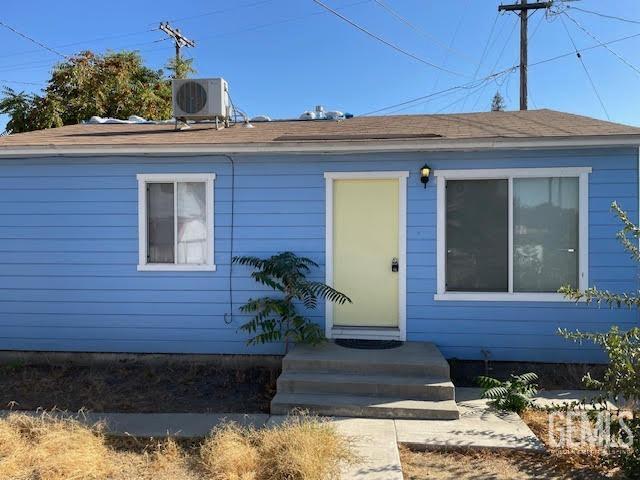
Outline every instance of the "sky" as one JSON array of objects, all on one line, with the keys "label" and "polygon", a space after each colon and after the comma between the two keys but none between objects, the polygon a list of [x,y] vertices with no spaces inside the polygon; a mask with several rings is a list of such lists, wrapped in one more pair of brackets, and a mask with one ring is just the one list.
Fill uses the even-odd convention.
[{"label": "sky", "polygon": [[[498,13],[499,0],[322,0],[323,3],[376,37],[370,36],[311,0],[240,0],[226,1],[112,0],[105,2],[30,0],[3,4],[0,21],[66,56],[84,50],[138,50],[149,67],[162,68],[174,53],[173,44],[157,28],[160,21],[168,21],[197,43],[195,48],[183,49],[184,55],[193,58],[198,77],[225,77],[235,104],[250,115],[268,115],[274,118],[295,118],[316,105],[360,115],[402,103],[379,112],[407,114],[448,113],[489,110],[492,97],[498,90],[505,99],[507,110],[519,109],[519,72],[511,68],[519,63],[519,19],[514,13]],[[550,108],[640,126],[640,2],[636,0],[576,0],[555,2],[554,13],[532,12],[529,22],[529,108]],[[0,25],[0,84],[19,90],[38,92],[49,78],[52,67],[62,58]],[[590,47],[633,35],[638,36],[596,48]],[[0,116],[0,132],[7,118]],[[580,59],[575,55],[575,49],[583,50]]]}]

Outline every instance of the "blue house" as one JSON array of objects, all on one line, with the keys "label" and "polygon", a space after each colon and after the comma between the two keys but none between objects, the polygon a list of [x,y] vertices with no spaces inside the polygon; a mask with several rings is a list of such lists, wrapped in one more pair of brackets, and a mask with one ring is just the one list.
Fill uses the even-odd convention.
[{"label": "blue house", "polygon": [[237,309],[249,298],[262,294],[245,267],[230,266],[233,255],[265,256],[288,250],[314,259],[321,267],[312,274],[350,295],[352,305],[321,307],[307,314],[324,327],[328,338],[396,339],[434,342],[447,358],[556,362],[600,361],[599,351],[588,346],[577,347],[556,335],[558,327],[591,331],[638,325],[637,310],[614,310],[570,302],[555,292],[563,284],[631,292],[638,288],[638,268],[614,238],[619,226],[609,207],[614,199],[637,221],[640,129],[550,110],[442,115],[360,117],[344,120],[254,122],[252,129],[240,125],[219,129],[203,123],[179,132],[171,125],[141,124],[78,125],[0,137],[0,350],[238,354],[282,353],[282,345],[246,346],[246,336],[237,329],[246,319]]}]

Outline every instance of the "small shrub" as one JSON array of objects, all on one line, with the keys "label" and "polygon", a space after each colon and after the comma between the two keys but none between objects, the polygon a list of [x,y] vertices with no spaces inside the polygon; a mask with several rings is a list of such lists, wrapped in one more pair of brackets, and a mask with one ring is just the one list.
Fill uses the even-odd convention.
[{"label": "small shrub", "polygon": [[253,431],[248,429],[243,429],[232,423],[213,430],[211,434],[203,443],[200,450],[200,456],[203,469],[215,480],[256,480],[259,468],[259,455],[256,446],[252,443]]},{"label": "small shrub", "polygon": [[282,297],[263,297],[249,300],[246,304],[240,307],[241,312],[255,315],[239,328],[252,335],[247,344],[257,344],[284,341],[286,351],[290,342],[314,344],[324,342],[324,334],[320,326],[297,313],[296,302],[301,302],[307,309],[316,309],[319,299],[326,299],[337,304],[351,303],[350,299],[344,294],[321,282],[309,281],[306,277],[317,264],[308,258],[298,256],[292,252],[284,252],[265,259],[249,256],[233,257],[233,263],[254,268],[251,277],[257,282],[281,293]]},{"label": "small shrub", "polygon": [[260,480],[328,480],[339,479],[342,465],[356,461],[349,441],[339,434],[332,424],[318,419],[303,416],[289,418],[280,425],[265,429],[257,432],[261,463],[261,471]]},{"label": "small shrub", "polygon": [[519,413],[521,413],[532,405],[532,399],[539,389],[536,383],[538,376],[533,372],[520,375],[510,375],[510,379],[503,381],[494,378],[483,376],[478,377],[476,380],[479,386],[484,389],[482,397],[491,400],[490,404],[500,410],[504,410]]}]

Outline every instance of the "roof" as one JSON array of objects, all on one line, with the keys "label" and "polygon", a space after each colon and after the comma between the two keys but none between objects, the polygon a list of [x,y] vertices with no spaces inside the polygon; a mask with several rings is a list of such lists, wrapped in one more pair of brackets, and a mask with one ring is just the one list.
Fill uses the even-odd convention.
[{"label": "roof", "polygon": [[210,123],[192,125],[190,129],[175,132],[173,124],[81,124],[0,137],[0,155],[28,152],[43,154],[106,150],[116,152],[191,151],[195,152],[282,151],[335,150],[357,148],[364,150],[381,149],[413,149],[467,148],[474,145],[484,145],[495,148],[502,146],[524,146],[535,141],[547,146],[563,140],[567,144],[584,145],[640,144],[640,128],[595,119],[546,109],[525,111],[468,113],[464,114],[375,116],[357,117],[341,121],[289,121],[253,122],[254,128],[244,128],[241,124],[218,130]]}]

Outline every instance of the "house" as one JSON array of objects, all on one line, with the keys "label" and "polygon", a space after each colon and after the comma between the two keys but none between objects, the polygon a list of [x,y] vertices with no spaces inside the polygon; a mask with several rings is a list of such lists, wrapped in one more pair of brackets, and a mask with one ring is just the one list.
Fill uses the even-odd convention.
[{"label": "house", "polygon": [[[177,132],[172,125],[138,124],[77,125],[3,137],[0,146],[0,350],[254,354],[282,353],[281,345],[247,346],[238,307],[260,291],[244,267],[229,267],[232,255],[268,255],[288,250],[310,257],[322,266],[313,274],[348,294],[354,304],[319,309],[308,314],[325,327],[327,337],[433,341],[447,358],[556,362],[601,361],[600,351],[589,346],[578,347],[556,335],[557,327],[591,330],[638,325],[638,311],[601,308],[567,301],[555,291],[563,284],[631,292],[638,288],[638,268],[614,238],[619,226],[609,207],[614,199],[637,220],[640,129],[550,110],[461,114],[361,117],[344,120],[255,122],[252,129],[238,125],[218,130],[208,123]],[[427,184],[420,174],[424,166],[431,168]]]}]

